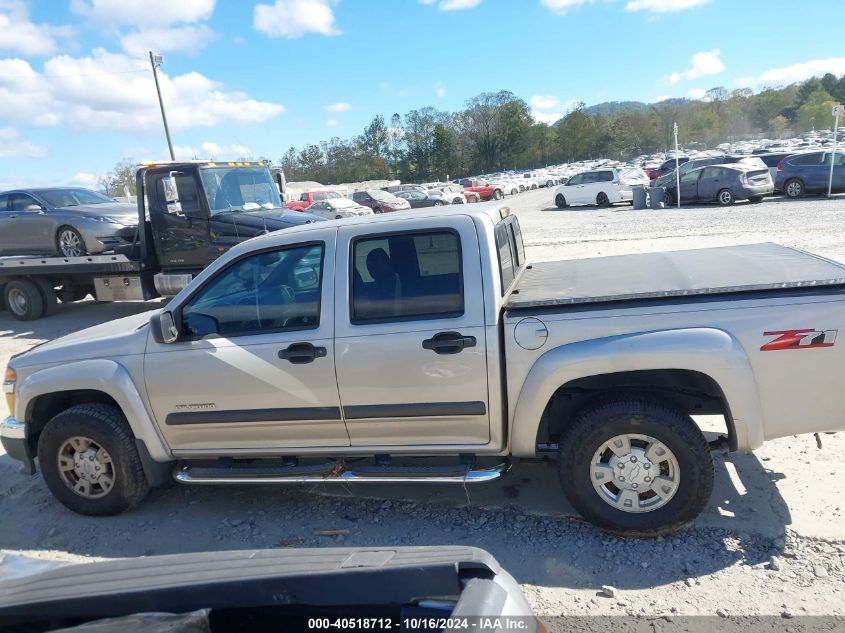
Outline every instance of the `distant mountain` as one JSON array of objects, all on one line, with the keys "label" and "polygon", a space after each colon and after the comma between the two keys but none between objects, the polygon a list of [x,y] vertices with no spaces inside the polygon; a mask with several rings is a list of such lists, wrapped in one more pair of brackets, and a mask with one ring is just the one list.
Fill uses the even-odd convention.
[{"label": "distant mountain", "polygon": [[638,101],[618,101],[604,102],[584,108],[584,112],[588,115],[592,116],[613,114],[622,110],[645,110],[653,107],[674,106],[683,105],[690,100],[683,98],[670,98],[657,103],[646,103]]}]

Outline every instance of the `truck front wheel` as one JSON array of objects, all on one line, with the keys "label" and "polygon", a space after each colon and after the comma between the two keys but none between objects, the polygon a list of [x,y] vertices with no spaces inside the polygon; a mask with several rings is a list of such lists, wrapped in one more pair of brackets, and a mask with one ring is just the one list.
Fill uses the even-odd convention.
[{"label": "truck front wheel", "polygon": [[656,398],[632,395],[605,400],[580,412],[560,439],[559,477],[565,494],[576,510],[590,521],[603,529],[632,536],[655,536],[675,531],[696,517],[706,505],[712,493],[714,470],[708,443],[691,418],[668,403]]},{"label": "truck front wheel", "polygon": [[84,515],[113,515],[123,512],[136,504],[147,494],[149,487],[131,431],[121,411],[114,406],[97,403],[74,405],[55,416],[44,428],[38,440],[38,458],[44,480],[53,495],[69,509]]}]

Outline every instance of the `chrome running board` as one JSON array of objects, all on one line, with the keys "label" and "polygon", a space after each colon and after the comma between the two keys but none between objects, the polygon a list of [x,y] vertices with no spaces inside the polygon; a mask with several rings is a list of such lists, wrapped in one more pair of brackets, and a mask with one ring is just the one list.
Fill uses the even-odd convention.
[{"label": "chrome running board", "polygon": [[452,484],[483,483],[497,479],[508,472],[511,466],[510,461],[504,461],[490,468],[469,468],[457,473],[455,468],[448,468],[449,474],[439,473],[434,469],[385,467],[381,473],[372,468],[367,468],[365,472],[358,472],[340,463],[330,472],[308,473],[296,472],[297,467],[280,467],[276,469],[263,468],[255,474],[249,473],[250,468],[239,468],[235,469],[182,466],[175,469],[173,475],[177,482],[185,484],[295,484],[318,483],[448,483]]}]

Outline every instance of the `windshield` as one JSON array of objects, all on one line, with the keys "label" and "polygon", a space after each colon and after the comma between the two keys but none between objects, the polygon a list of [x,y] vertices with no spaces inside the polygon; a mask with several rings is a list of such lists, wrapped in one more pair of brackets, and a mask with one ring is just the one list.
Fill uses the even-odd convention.
[{"label": "windshield", "polygon": [[200,169],[203,185],[212,215],[224,212],[282,208],[282,203],[276,185],[266,168],[258,167],[206,167]]},{"label": "windshield", "polygon": [[57,207],[67,207],[83,205],[93,205],[109,203],[114,203],[114,200],[96,192],[86,189],[77,188],[73,189],[61,189],[39,190],[33,192],[47,202],[50,206]]},{"label": "windshield", "polygon": [[373,198],[377,200],[383,201],[387,201],[395,199],[397,197],[392,194],[385,192],[376,190],[372,190],[367,192]]}]

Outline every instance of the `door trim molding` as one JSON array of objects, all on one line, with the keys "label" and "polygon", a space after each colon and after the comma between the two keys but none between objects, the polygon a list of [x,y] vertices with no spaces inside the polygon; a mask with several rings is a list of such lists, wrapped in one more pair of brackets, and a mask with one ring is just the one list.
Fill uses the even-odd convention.
[{"label": "door trim molding", "polygon": [[343,407],[344,416],[347,420],[389,418],[431,417],[472,416],[484,415],[487,413],[486,404],[482,401],[469,401],[465,402],[447,402],[392,404],[355,405]]},{"label": "door trim molding", "polygon": [[267,422],[316,421],[341,421],[340,407],[298,407],[296,408],[278,408],[212,411],[180,412],[167,413],[165,425],[171,426],[197,424],[221,424]]}]

